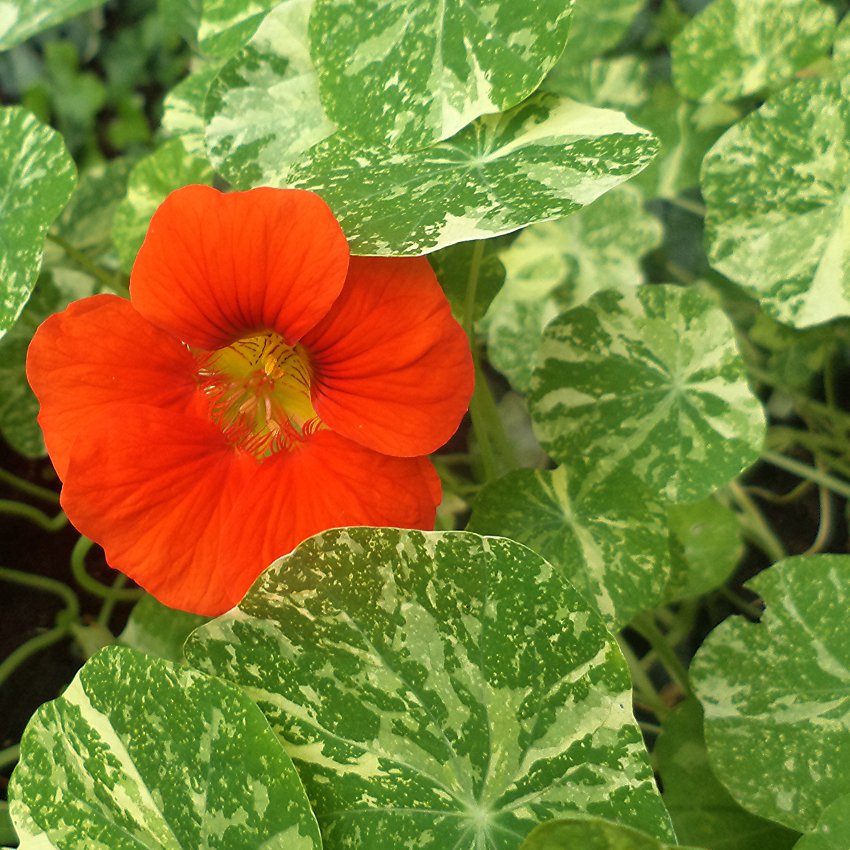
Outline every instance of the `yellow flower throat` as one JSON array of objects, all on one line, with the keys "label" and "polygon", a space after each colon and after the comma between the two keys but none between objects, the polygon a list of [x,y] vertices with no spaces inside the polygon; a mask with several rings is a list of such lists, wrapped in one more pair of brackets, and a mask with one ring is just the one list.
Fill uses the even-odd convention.
[{"label": "yellow flower throat", "polygon": [[290,347],[279,334],[270,331],[241,338],[229,346],[212,352],[204,352],[198,359],[201,388],[209,399],[212,418],[232,444],[260,460],[283,448],[292,448],[293,444],[322,426],[313,406],[311,394],[312,370],[306,351],[299,343]]}]

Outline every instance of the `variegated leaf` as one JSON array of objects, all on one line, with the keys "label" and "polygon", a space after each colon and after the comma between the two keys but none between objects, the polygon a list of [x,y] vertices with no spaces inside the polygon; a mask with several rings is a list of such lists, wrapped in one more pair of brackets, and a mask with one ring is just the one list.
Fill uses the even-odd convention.
[{"label": "variegated leaf", "polygon": [[41,707],[30,722],[21,741],[21,758],[10,783],[11,815],[24,849],[57,850],[137,850],[141,847],[168,850],[321,850],[318,828],[296,772],[260,711],[239,689],[217,679],[115,645],[100,652],[87,663],[61,697]]},{"label": "variegated leaf", "polygon": [[801,838],[799,842],[794,846],[794,850],[845,850],[850,844],[850,795],[846,795],[837,799],[826,808],[814,830]]},{"label": "variegated leaf", "polygon": [[843,80],[812,80],[792,86],[773,96],[764,106],[727,132],[710,151],[703,164],[702,189],[707,204],[706,237],[711,265],[760,299],[766,311],[781,321],[801,328],[850,314],[850,205],[846,191],[850,173],[850,78]]},{"label": "variegated leaf", "polygon": [[523,3],[482,0],[474,5],[458,0],[315,0],[310,22],[310,50],[317,67],[324,108],[346,137],[396,148],[415,149],[452,136],[479,116],[509,110],[533,92],[565,49],[573,0],[529,0]]},{"label": "variegated leaf", "polygon": [[217,169],[236,185],[244,188],[266,184],[281,184],[290,165],[305,151],[334,132],[336,127],[326,116],[319,99],[318,78],[308,51],[307,26],[312,0],[285,0],[268,14],[251,40],[226,63],[210,87],[205,106],[206,142],[211,160]]},{"label": "variegated leaf", "polygon": [[646,167],[656,150],[655,139],[616,112],[595,109],[549,94],[537,94],[509,113],[482,118],[447,142],[413,153],[393,153],[384,148],[365,150],[336,136],[312,148],[289,174],[287,183],[318,192],[335,212],[356,254],[413,255],[425,253],[462,241],[492,237],[535,222],[562,217],[586,205]]},{"label": "variegated leaf", "polygon": [[671,835],[632,713],[629,672],[613,638],[583,598],[550,565],[518,543],[461,532],[445,533],[356,528],[329,531],[306,541],[263,573],[237,608],[196,631],[184,646],[189,663],[239,683],[264,711],[299,769],[321,826],[325,850],[516,850],[531,827],[550,817],[593,810],[667,838]]},{"label": "variegated leaf", "polygon": [[692,681],[705,712],[705,731],[710,761],[718,777],[741,805],[754,813],[801,831],[814,830],[825,808],[837,798],[850,793],[850,633],[847,612],[850,601],[850,555],[823,555],[790,558],[757,575],[748,585],[763,598],[767,608],[760,624],[752,624],[737,616],[724,621],[705,641],[691,666]]},{"label": "variegated leaf", "polygon": [[198,39],[201,50],[207,56],[217,58],[225,58],[243,46],[254,33],[268,11],[277,4],[278,0],[202,0],[202,8],[198,31]]},{"label": "variegated leaf", "polygon": [[68,202],[76,184],[76,168],[59,134],[38,122],[33,115],[20,107],[0,108],[0,252],[0,337],[15,323],[29,297],[36,280],[42,259],[46,231]]},{"label": "variegated leaf", "polygon": [[104,0],[0,0],[0,50],[5,50],[25,41],[40,32],[95,7],[103,4]]},{"label": "variegated leaf", "polygon": [[207,93],[220,68],[220,63],[210,61],[196,69],[169,92],[165,97],[163,104],[162,128],[164,135],[181,138],[188,153],[201,158],[206,157],[204,106]]},{"label": "variegated leaf", "polygon": [[551,563],[591,602],[612,631],[625,626],[637,612],[656,605],[668,580],[670,568],[665,504],[648,499],[637,483],[610,479],[601,486],[586,488],[564,466],[552,471],[517,470],[487,485],[477,497],[468,529],[482,534],[499,535],[516,540],[532,549]]},{"label": "variegated leaf", "polygon": [[673,78],[678,90],[688,98],[705,101],[726,101],[757,93],[780,85],[827,52],[835,32],[835,13],[819,0],[714,0],[680,32],[671,45]]},{"label": "variegated leaf", "polygon": [[698,500],[729,481],[759,457],[764,436],[764,412],[748,386],[743,362],[736,348],[731,323],[719,308],[698,290],[668,285],[655,285],[620,291],[610,290],[597,294],[586,305],[563,314],[546,327],[529,397],[535,429],[542,446],[560,463],[586,468],[590,483],[598,482],[613,474],[627,472],[645,483],[649,490],[674,502]]}]

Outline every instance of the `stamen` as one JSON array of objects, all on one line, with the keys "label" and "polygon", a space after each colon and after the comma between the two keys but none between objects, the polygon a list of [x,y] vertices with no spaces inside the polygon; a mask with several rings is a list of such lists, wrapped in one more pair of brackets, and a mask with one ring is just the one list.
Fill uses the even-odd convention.
[{"label": "stamen", "polygon": [[210,416],[220,428],[229,443],[261,460],[282,449],[291,449],[300,441],[310,436],[323,426],[312,405],[312,372],[307,354],[301,345],[290,346],[274,331],[239,339],[228,347],[211,352],[196,352],[200,387],[209,400]]}]

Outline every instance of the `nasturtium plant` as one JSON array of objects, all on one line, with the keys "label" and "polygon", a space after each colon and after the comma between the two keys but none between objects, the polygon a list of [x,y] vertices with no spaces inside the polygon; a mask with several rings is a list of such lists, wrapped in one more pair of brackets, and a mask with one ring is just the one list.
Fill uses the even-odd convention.
[{"label": "nasturtium plant", "polygon": [[156,657],[177,663],[183,663],[183,644],[192,631],[207,622],[207,618],[165,606],[150,595],[145,595],[135,605],[128,618],[126,626],[117,639],[120,644]]},{"label": "nasturtium plant", "polygon": [[392,147],[415,149],[452,136],[478,117],[512,108],[533,92],[564,51],[574,0],[531,0],[525,4],[484,0],[473,5],[459,0],[386,0],[377,3],[358,0],[314,0],[310,23],[310,50],[317,68],[323,105],[343,136]]},{"label": "nasturtium plant", "polygon": [[579,811],[607,816],[669,841],[673,837],[631,712],[628,674],[617,644],[591,606],[552,566],[517,542],[460,532],[437,533],[355,528],[329,531],[308,540],[264,572],[236,609],[192,633],[184,649],[191,665],[238,683],[259,704],[296,764],[321,827],[325,850],[366,847],[385,850],[406,846],[430,850],[515,850],[535,824]]},{"label": "nasturtium plant", "polygon": [[837,799],[825,809],[817,825],[813,831],[803,836],[795,846],[793,850],[841,850],[850,843],[850,795],[846,795]]},{"label": "nasturtium plant", "polygon": [[761,93],[780,85],[827,53],[835,33],[835,12],[820,0],[714,0],[675,37],[671,48],[673,77],[680,92],[688,98],[705,101],[724,101]]},{"label": "nasturtium plant", "polygon": [[127,850],[142,846],[178,850],[257,850],[321,850],[318,828],[296,771],[257,707],[239,689],[220,680],[122,647],[108,647],[88,662],[62,696],[40,708],[27,727],[10,789],[12,820],[24,846],[76,850],[98,847]]},{"label": "nasturtium plant", "polygon": [[27,40],[34,35],[85,11],[101,5],[104,0],[5,0],[0,6],[0,51],[8,49]]},{"label": "nasturtium plant", "polygon": [[196,69],[169,92],[164,99],[163,104],[162,129],[164,134],[170,137],[179,137],[188,153],[202,158],[206,157],[204,107],[208,91],[220,68],[220,63],[210,61]]},{"label": "nasturtium plant", "polygon": [[580,62],[601,55],[614,47],[624,37],[637,14],[644,4],[642,0],[575,0],[575,4],[567,49],[562,60],[563,64]]},{"label": "nasturtium plant", "polygon": [[850,633],[846,615],[850,582],[850,555],[821,555],[788,559],[757,575],[748,585],[763,598],[766,608],[761,624],[752,624],[739,617],[727,619],[711,634],[697,654],[692,667],[693,685],[705,711],[705,730],[709,759],[717,776],[742,806],[754,813],[802,832],[813,830],[825,808],[839,797],[850,793],[850,728],[846,708],[850,695]]},{"label": "nasturtium plant", "polygon": [[658,285],[600,292],[585,305],[562,314],[547,326],[533,375],[529,398],[535,429],[542,446],[559,462],[585,468],[588,487],[622,471],[641,479],[651,492],[677,503],[701,500],[757,460],[764,437],[764,412],[747,385],[743,362],[736,348],[731,323],[722,311],[697,289]]},{"label": "nasturtium plant", "polygon": [[15,323],[30,295],[40,268],[46,231],[68,202],[76,184],[76,168],[58,133],[38,122],[32,114],[21,108],[12,106],[0,109],[0,257],[0,337]]},{"label": "nasturtium plant", "polygon": [[574,818],[554,820],[537,827],[523,844],[520,850],[674,850],[673,846],[643,832],[621,824],[599,818]]},{"label": "nasturtium plant", "polygon": [[476,498],[468,530],[483,534],[504,536],[521,542],[544,557],[585,596],[612,630],[625,626],[637,612],[656,606],[670,575],[665,503],[649,499],[636,482],[609,479],[594,487],[584,487],[580,476],[572,475],[566,467],[553,470],[517,470],[487,485]]},{"label": "nasturtium plant", "polygon": [[704,162],[701,183],[707,206],[706,231],[709,258],[713,266],[759,299],[765,310],[782,322],[803,328],[850,314],[850,272],[847,265],[849,207],[845,193],[850,166],[850,111],[846,102],[850,79],[838,80],[826,79],[800,82],[772,96],[765,105],[729,130],[708,153]]},{"label": "nasturtium plant", "polygon": [[207,56],[217,58],[227,57],[242,46],[254,33],[268,11],[276,4],[277,0],[251,0],[247,3],[242,0],[201,0],[201,12],[198,25],[198,41],[201,52]]}]

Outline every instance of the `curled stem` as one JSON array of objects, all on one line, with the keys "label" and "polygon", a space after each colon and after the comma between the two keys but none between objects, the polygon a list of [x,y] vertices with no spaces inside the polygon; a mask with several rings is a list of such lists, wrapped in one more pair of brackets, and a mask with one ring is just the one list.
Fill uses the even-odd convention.
[{"label": "curled stem", "polygon": [[135,601],[139,599],[144,595],[144,591],[137,589],[123,590],[108,586],[89,575],[86,569],[85,558],[93,545],[93,541],[81,536],[73,548],[71,555],[71,570],[74,578],[82,589],[105,600],[112,599],[116,602]]},{"label": "curled stem", "polygon": [[0,499],[0,513],[21,517],[37,525],[44,530],[50,532],[56,532],[68,524],[68,518],[62,510],[52,518],[40,510],[27,504],[13,500]]},{"label": "curled stem", "polygon": [[59,495],[54,491],[47,488],[32,483],[11,473],[4,469],[0,469],[0,481],[26,494],[54,504],[59,504]]}]

